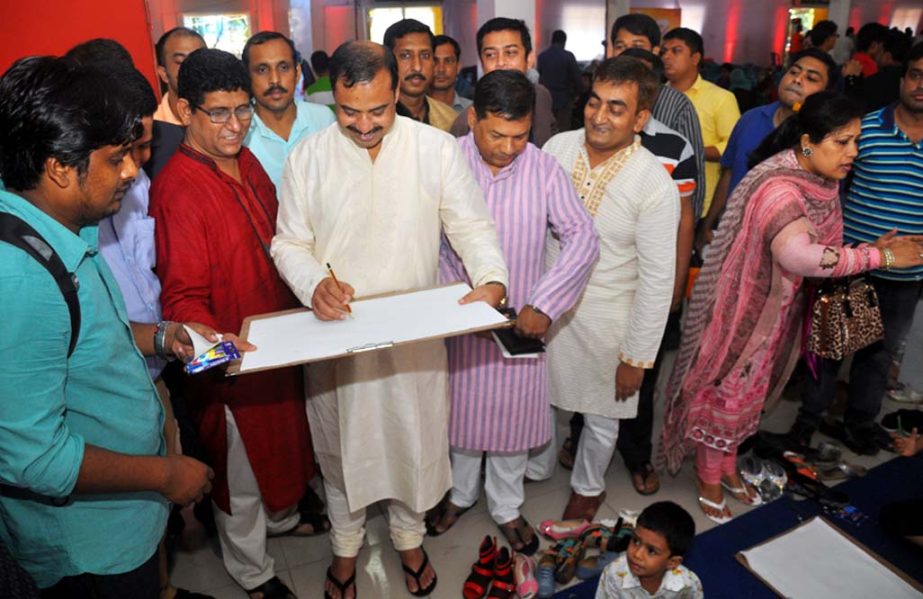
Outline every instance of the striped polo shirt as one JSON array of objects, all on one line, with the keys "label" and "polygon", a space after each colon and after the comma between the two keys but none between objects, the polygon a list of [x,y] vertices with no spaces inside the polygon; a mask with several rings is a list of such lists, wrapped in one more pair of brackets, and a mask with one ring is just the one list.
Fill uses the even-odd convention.
[{"label": "striped polo shirt", "polygon": [[[858,155],[853,166],[853,176],[844,207],[844,237],[846,242],[871,242],[892,229],[897,229],[900,234],[923,234],[923,141],[914,144],[896,124],[894,114],[895,104],[866,115],[862,121]],[[899,281],[917,281],[923,279],[923,265],[913,268],[888,271],[875,271],[874,275],[884,279]]]}]

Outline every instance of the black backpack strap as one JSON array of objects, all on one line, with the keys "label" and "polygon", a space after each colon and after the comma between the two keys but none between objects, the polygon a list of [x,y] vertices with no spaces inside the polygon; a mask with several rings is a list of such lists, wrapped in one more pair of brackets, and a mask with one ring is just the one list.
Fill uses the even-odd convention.
[{"label": "black backpack strap", "polygon": [[61,258],[33,227],[15,215],[0,211],[0,240],[16,247],[26,252],[44,267],[51,274],[59,288],[67,305],[70,317],[71,333],[67,356],[70,357],[75,348],[79,334],[81,319],[80,307],[78,297],[78,282],[76,276],[72,273],[68,272]]}]

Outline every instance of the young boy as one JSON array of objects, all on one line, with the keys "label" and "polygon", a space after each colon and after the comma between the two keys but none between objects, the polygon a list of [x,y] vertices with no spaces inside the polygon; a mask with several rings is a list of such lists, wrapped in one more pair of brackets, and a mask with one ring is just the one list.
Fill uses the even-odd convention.
[{"label": "young boy", "polygon": [[595,599],[703,599],[703,589],[698,577],[681,563],[695,535],[695,524],[688,512],[673,502],[665,501],[655,503],[647,507],[638,518],[632,540],[626,552],[603,570]]}]

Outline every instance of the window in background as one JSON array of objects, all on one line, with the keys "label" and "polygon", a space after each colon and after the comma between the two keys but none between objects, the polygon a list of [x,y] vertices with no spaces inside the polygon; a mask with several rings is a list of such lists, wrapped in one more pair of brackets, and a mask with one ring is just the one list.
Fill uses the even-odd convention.
[{"label": "window in background", "polygon": [[603,43],[607,37],[605,29],[606,17],[606,9],[605,4],[600,2],[598,6],[572,6],[564,5],[561,20],[562,24],[561,28],[567,35],[566,49],[574,54],[578,61],[590,61],[605,54],[606,47]]},{"label": "window in background", "polygon": [[435,36],[443,33],[442,20],[442,10],[440,5],[420,5],[415,3],[413,7],[400,7],[378,8],[368,9],[367,20],[369,28],[369,40],[381,43],[385,32],[392,24],[405,18],[415,19],[429,26]]},{"label": "window in background", "polygon": [[240,57],[244,46],[250,35],[250,18],[248,14],[241,13],[208,14],[188,13],[183,15],[183,25],[196,31],[205,39],[207,47],[221,49]]}]

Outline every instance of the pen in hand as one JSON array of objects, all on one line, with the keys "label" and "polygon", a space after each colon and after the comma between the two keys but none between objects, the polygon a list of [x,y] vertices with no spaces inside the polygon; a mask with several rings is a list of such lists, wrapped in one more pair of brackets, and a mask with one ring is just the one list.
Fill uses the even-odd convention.
[{"label": "pen in hand", "polygon": [[[342,292],[342,287],[333,270],[329,262],[326,265],[328,270],[328,274],[330,275],[339,290],[340,289]],[[346,312],[352,316],[352,309],[347,302],[345,305]]]}]

